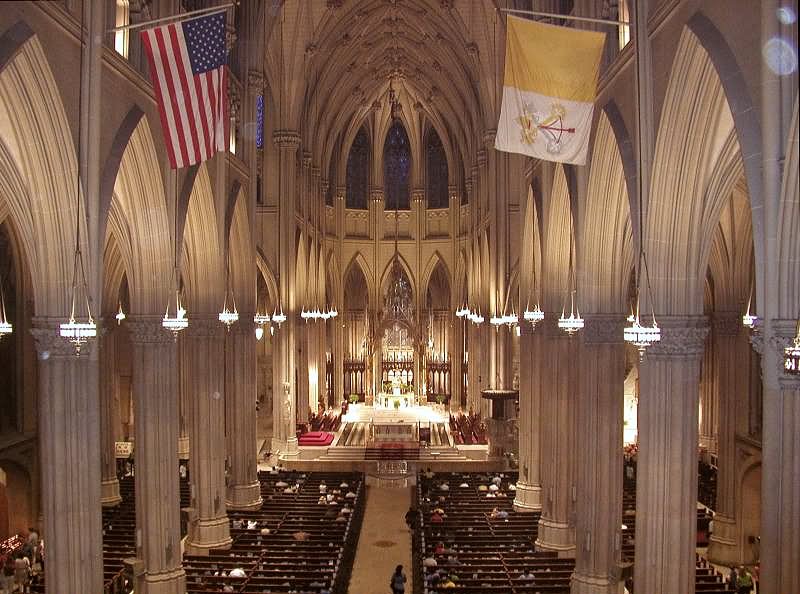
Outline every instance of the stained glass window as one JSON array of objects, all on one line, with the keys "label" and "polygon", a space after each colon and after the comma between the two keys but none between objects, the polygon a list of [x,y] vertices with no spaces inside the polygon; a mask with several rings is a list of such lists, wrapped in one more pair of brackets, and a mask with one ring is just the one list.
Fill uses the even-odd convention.
[{"label": "stained glass window", "polygon": [[429,208],[435,209],[448,207],[448,164],[442,143],[435,129],[431,127],[427,133],[425,150],[426,154],[426,194]]},{"label": "stained glass window", "polygon": [[362,127],[357,134],[351,146],[348,158],[346,172],[346,208],[367,209],[367,191],[370,145],[368,135]]},{"label": "stained glass window", "polygon": [[384,177],[385,209],[390,210],[406,210],[410,209],[409,188],[409,181],[411,166],[410,142],[402,123],[395,121],[389,130],[384,146]]}]

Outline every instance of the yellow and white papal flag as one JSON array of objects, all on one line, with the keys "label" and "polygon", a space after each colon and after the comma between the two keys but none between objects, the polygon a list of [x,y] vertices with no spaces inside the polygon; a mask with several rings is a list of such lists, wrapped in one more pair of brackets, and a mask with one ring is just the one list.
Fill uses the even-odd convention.
[{"label": "yellow and white papal flag", "polygon": [[555,26],[508,16],[504,82],[501,111],[496,137],[495,148],[502,151],[519,153],[545,160],[582,165],[586,161],[599,68],[605,39],[605,33]]}]

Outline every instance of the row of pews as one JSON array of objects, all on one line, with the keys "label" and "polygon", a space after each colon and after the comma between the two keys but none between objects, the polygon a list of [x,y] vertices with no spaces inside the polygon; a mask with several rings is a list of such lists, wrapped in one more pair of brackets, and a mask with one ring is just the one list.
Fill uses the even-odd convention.
[{"label": "row of pews", "polygon": [[[518,513],[513,510],[514,487],[517,477],[515,472],[491,475],[476,473],[426,473],[420,475],[417,486],[417,506],[421,513],[420,529],[415,532],[414,552],[415,592],[429,594],[448,591],[476,594],[502,593],[506,594],[561,593],[570,591],[570,577],[574,568],[574,559],[559,558],[553,553],[536,552],[534,548],[540,513]],[[442,516],[442,522],[432,521],[433,516]],[[435,567],[429,567],[431,558],[437,562]]]},{"label": "row of pews", "polygon": [[460,411],[455,414],[450,414],[449,419],[450,430],[456,443],[463,445],[483,445],[487,444],[487,432],[485,424],[482,422],[479,414],[465,414]]},{"label": "row of pews", "polygon": [[[119,489],[122,500],[119,505],[102,509],[104,594],[119,594],[130,591],[125,573],[124,560],[136,556],[135,535],[136,527],[135,504],[135,476],[126,476],[119,479]],[[188,481],[184,479],[179,479],[181,508],[189,505],[190,489]],[[31,593],[45,593],[44,575],[40,574],[31,585]]]},{"label": "row of pews", "polygon": [[[440,594],[444,592],[525,594],[568,593],[574,565],[573,558],[558,558],[555,554],[534,551],[540,513],[518,513],[513,510],[514,490],[517,477],[515,473],[492,474],[470,473],[428,473],[419,475],[417,490],[417,506],[421,514],[420,528],[414,535],[414,574],[415,594]],[[623,493],[622,565],[633,563],[635,548],[635,481],[626,478]],[[696,577],[696,592],[706,594],[729,594],[735,590],[725,582],[722,575],[702,557],[697,556]],[[706,532],[710,517],[704,507],[698,510],[698,533]]]},{"label": "row of pews", "polygon": [[[232,546],[226,550],[212,551],[209,556],[184,556],[188,594],[222,594],[228,592],[259,594],[291,592],[345,594],[347,590],[363,516],[366,494],[363,473],[294,472],[259,472],[263,502],[261,509],[244,512],[230,511]],[[230,576],[232,570],[240,570],[244,577]],[[351,511],[345,514],[340,513],[344,507]]]}]

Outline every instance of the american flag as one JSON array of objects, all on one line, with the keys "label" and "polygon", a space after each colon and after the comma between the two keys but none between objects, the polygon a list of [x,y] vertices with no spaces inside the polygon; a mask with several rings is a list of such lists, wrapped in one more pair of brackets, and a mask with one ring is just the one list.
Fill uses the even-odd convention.
[{"label": "american flag", "polygon": [[212,157],[216,151],[226,151],[229,126],[227,100],[226,48],[225,44],[226,18],[224,12],[219,12],[142,31],[141,36],[149,61],[152,81],[156,93],[168,155],[173,169],[194,165]]}]

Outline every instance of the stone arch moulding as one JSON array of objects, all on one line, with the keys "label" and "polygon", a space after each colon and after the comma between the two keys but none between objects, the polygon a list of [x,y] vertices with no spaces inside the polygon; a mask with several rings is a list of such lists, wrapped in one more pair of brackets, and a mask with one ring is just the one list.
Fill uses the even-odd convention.
[{"label": "stone arch moulding", "polygon": [[[61,95],[39,38],[23,23],[18,23],[0,37],[0,120],[14,124],[1,132],[0,164],[3,168],[5,206],[11,215],[26,253],[38,265],[30,270],[37,316],[63,317],[69,313],[69,291],[65,290],[63,279],[71,278],[75,240],[77,158],[70,124]],[[86,234],[82,234],[82,249],[85,254],[90,253]],[[85,223],[85,205],[81,213]]]},{"label": "stone arch moulding", "polygon": [[761,172],[761,123],[759,118],[753,115],[758,113],[754,105],[742,72],[726,39],[710,19],[703,12],[698,11],[687,21],[687,25],[706,52],[715,68],[724,91],[730,111],[733,117],[737,138],[743,157],[743,165],[748,188],[751,210],[755,256],[757,300],[763,303],[763,280],[758,271],[764,271],[764,250],[765,240],[763,198]]},{"label": "stone arch moulding", "polygon": [[[260,247],[256,247],[256,266],[266,285],[269,298],[271,303],[277,305],[279,302],[279,292],[276,277],[265,256]],[[272,312],[261,312],[264,313],[274,313]]]},{"label": "stone arch moulding", "polygon": [[[347,279],[353,266],[358,266],[367,284],[367,293],[369,301],[369,307],[374,309],[375,284],[374,277],[367,261],[363,254],[360,251],[355,253],[346,267],[344,273],[343,279]],[[343,298],[347,300],[347,295],[343,293]],[[345,290],[345,286],[343,286],[343,291]],[[344,309],[344,303],[341,308]]]},{"label": "stone arch moulding", "polygon": [[421,299],[424,301],[425,297],[429,288],[431,277],[437,266],[441,264],[452,292],[453,278],[450,269],[446,261],[440,252],[437,249],[428,260],[422,275],[420,287],[422,287]]}]

